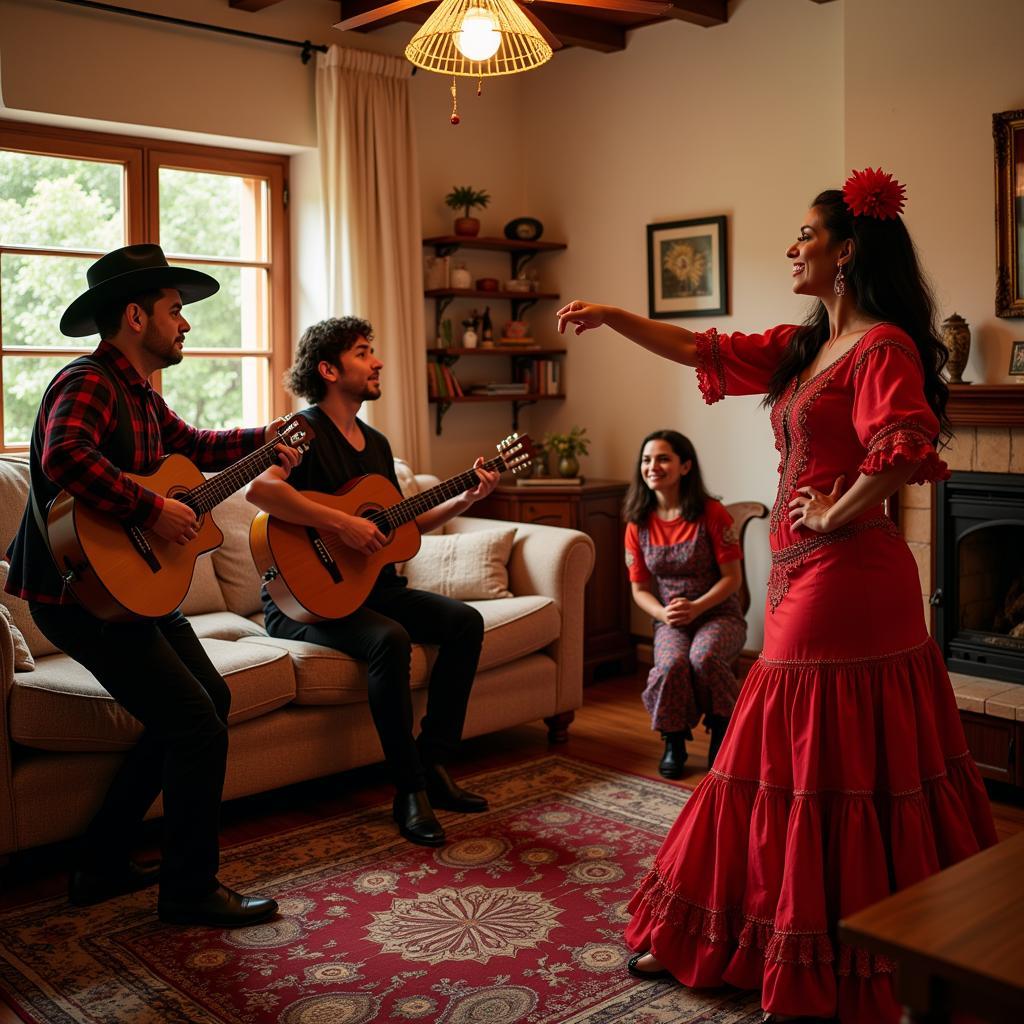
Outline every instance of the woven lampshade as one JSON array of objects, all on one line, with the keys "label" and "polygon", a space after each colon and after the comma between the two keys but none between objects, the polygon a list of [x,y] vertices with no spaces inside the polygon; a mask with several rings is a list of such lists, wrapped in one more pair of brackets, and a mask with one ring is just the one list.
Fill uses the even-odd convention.
[{"label": "woven lampshade", "polygon": [[[538,67],[552,57],[552,49],[518,7],[513,0],[443,0],[406,47],[405,56],[413,64],[426,70],[446,74],[476,78],[512,74]],[[489,13],[500,36],[500,43],[492,56],[479,60],[470,59],[456,46],[456,40],[463,28],[463,20],[470,9],[481,9]]]}]

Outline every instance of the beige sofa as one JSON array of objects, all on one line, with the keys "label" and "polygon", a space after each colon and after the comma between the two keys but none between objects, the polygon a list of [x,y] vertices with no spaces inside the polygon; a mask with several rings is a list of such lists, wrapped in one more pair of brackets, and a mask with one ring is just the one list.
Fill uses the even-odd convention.
[{"label": "beige sofa", "polygon": [[[367,704],[364,666],[322,646],[267,638],[262,625],[257,574],[248,551],[248,527],[254,510],[239,492],[213,511],[226,543],[211,556],[199,559],[195,580],[183,608],[232,691],[230,749],[224,798],[231,799],[378,761],[383,757]],[[141,727],[107,695],[91,675],[35,632],[24,603],[5,594],[2,599],[24,631],[36,665],[31,671],[16,671],[13,635],[3,615],[0,622],[0,856],[79,834],[94,811],[122,755],[137,739]],[[544,526],[503,524],[517,529],[508,565],[510,598],[473,602],[483,615],[487,631],[469,710],[465,735],[472,736],[543,718],[554,734],[565,729],[582,700],[583,591],[595,559],[592,541],[580,532]],[[27,496],[27,462],[16,456],[0,456],[0,552],[5,550],[18,524]],[[413,689],[417,719],[422,715],[433,648],[413,648]],[[445,534],[496,528],[497,522],[459,517],[444,526]],[[402,484],[407,493],[436,479],[403,473]]]}]

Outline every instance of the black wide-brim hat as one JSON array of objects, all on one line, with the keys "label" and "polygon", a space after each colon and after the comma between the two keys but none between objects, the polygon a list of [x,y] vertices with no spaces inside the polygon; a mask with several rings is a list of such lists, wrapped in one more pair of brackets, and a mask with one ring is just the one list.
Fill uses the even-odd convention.
[{"label": "black wide-brim hat", "polygon": [[167,288],[176,289],[185,305],[211,296],[219,290],[219,282],[210,275],[184,267],[169,265],[160,245],[146,243],[123,247],[101,257],[87,271],[88,290],[73,301],[61,317],[60,330],[67,337],[84,337],[98,332],[94,314],[116,300],[149,291]]}]

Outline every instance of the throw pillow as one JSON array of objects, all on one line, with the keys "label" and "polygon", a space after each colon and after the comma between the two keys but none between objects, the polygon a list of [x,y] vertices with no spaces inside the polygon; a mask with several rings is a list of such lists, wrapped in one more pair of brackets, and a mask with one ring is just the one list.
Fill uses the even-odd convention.
[{"label": "throw pillow", "polygon": [[35,663],[24,636],[15,624],[9,608],[5,604],[0,604],[0,615],[5,619],[11,632],[14,648],[14,671],[33,671]]},{"label": "throw pillow", "polygon": [[5,592],[10,565],[6,560],[0,560],[0,602],[8,608],[14,623],[23,636],[34,658],[38,658],[58,652],[57,648],[41,633],[31,617],[27,602]]},{"label": "throw pillow", "polygon": [[393,459],[396,475],[402,495],[406,498],[416,495],[419,491],[419,487],[412,469],[406,461],[397,457]]},{"label": "throw pillow", "polygon": [[511,553],[516,531],[514,527],[509,529],[476,531],[442,535],[424,535],[417,555],[398,570],[407,577],[410,587],[426,590],[459,600],[480,600],[512,597],[508,587],[507,563]]}]

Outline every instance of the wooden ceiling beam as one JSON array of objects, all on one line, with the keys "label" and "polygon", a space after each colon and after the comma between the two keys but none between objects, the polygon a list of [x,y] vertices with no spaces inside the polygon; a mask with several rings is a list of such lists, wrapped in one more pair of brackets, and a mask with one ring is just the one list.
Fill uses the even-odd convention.
[{"label": "wooden ceiling beam", "polygon": [[565,13],[551,9],[547,4],[535,4],[532,9],[543,23],[561,42],[565,46],[575,46],[602,52],[616,52],[626,48],[626,28],[615,24]]},{"label": "wooden ceiling beam", "polygon": [[673,4],[662,17],[679,20],[705,27],[711,27],[724,24],[728,21],[728,5],[727,0],[674,0]]},{"label": "wooden ceiling beam", "polygon": [[341,20],[332,27],[341,31],[363,30],[370,26],[378,26],[388,20],[416,20],[414,9],[431,0],[343,0],[340,4],[341,12]]},{"label": "wooden ceiling beam", "polygon": [[233,9],[249,12],[256,12],[277,4],[282,0],[229,0],[229,7]]}]

